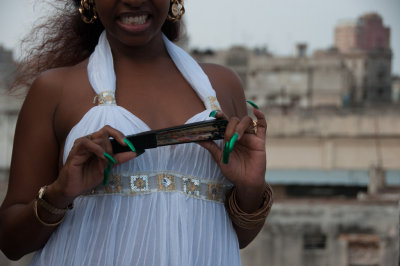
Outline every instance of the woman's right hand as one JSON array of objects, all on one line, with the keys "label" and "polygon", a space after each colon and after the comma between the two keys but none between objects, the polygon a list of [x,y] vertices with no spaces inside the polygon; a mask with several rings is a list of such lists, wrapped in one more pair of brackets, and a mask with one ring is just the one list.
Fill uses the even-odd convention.
[{"label": "woman's right hand", "polygon": [[108,160],[103,153],[108,153],[116,160],[116,164],[120,164],[132,159],[138,155],[134,152],[130,152],[120,153],[113,155],[111,144],[109,138],[112,137],[124,146],[128,145],[124,141],[125,136],[119,131],[109,126],[104,126],[102,129],[89,135],[76,139],[67,159],[65,164],[61,170],[58,177],[48,188],[48,200],[58,207],[64,208],[70,204],[78,196],[92,189],[104,181],[104,171],[108,164]]}]

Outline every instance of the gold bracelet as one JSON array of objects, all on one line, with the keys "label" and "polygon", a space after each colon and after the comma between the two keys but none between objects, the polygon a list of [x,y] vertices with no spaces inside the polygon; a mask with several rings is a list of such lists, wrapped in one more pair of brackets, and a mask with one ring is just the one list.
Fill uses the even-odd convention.
[{"label": "gold bracelet", "polygon": [[38,205],[38,199],[35,199],[33,203],[33,209],[36,217],[38,221],[42,224],[46,226],[56,226],[60,224],[62,221],[63,223],[63,221],[65,217],[65,213],[64,215],[60,220],[54,223],[49,223],[45,222],[39,217],[37,205]]},{"label": "gold bracelet", "polygon": [[236,198],[237,190],[235,186],[232,190],[230,194],[227,196],[227,200],[225,204],[227,211],[231,219],[232,223],[244,229],[250,230],[260,226],[264,224],[267,217],[271,209],[273,201],[273,195],[272,188],[267,184],[264,190],[263,195],[263,202],[260,208],[252,213],[247,213],[242,210],[238,205]]},{"label": "gold bracelet", "polygon": [[55,207],[43,199],[41,198],[37,198],[37,201],[38,205],[39,205],[48,211],[49,213],[57,215],[64,214],[69,210],[73,208],[72,207],[68,207],[64,209],[62,209]]},{"label": "gold bracelet", "polygon": [[64,214],[69,210],[71,210],[73,207],[73,203],[69,204],[66,209],[65,207],[64,209],[58,208],[54,206],[50,203],[43,199],[44,196],[48,186],[44,186],[42,187],[41,187],[36,198],[38,202],[38,204],[48,211],[49,213],[57,215]]}]

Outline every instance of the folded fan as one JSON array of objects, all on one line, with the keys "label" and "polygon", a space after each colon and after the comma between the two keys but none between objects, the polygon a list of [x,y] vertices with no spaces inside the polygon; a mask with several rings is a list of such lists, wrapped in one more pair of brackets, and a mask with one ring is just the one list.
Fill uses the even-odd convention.
[{"label": "folded fan", "polygon": [[[154,148],[161,146],[178,144],[202,141],[223,139],[228,121],[224,119],[218,119],[214,120],[191,123],[179,126],[171,127],[158,130],[154,130],[143,132],[138,134],[130,135],[126,137],[134,146],[138,150],[142,150]],[[130,151],[130,147],[120,145],[115,139],[111,139],[112,148],[114,154],[117,153]]]}]

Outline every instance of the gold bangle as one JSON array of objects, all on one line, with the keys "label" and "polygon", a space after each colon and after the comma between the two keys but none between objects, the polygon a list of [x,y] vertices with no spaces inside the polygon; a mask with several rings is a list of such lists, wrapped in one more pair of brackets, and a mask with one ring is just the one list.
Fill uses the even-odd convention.
[{"label": "gold bangle", "polygon": [[63,209],[62,209],[55,207],[54,206],[43,199],[41,198],[37,198],[37,200],[38,204],[49,212],[49,213],[57,215],[64,214],[69,210],[73,208],[73,207],[68,206],[67,208]]},{"label": "gold bangle", "polygon": [[42,187],[41,187],[36,198],[37,200],[39,205],[48,211],[49,213],[57,215],[64,214],[69,210],[71,210],[73,207],[73,203],[70,204],[65,208],[64,209],[58,208],[54,206],[50,203],[43,199],[44,196],[48,186],[44,186]]},{"label": "gold bangle", "polygon": [[60,220],[54,223],[49,223],[45,222],[39,217],[37,205],[38,203],[38,199],[35,199],[33,203],[33,209],[36,217],[38,221],[42,224],[46,226],[56,226],[60,224],[62,221],[63,223],[63,221],[65,217],[65,213],[64,215]]},{"label": "gold bangle", "polygon": [[260,226],[264,224],[267,217],[271,209],[273,201],[273,193],[271,187],[267,184],[264,190],[263,195],[263,203],[259,209],[252,213],[247,213],[242,210],[238,205],[236,198],[237,190],[235,186],[227,197],[226,206],[227,211],[231,219],[232,223],[244,229],[250,230]]}]

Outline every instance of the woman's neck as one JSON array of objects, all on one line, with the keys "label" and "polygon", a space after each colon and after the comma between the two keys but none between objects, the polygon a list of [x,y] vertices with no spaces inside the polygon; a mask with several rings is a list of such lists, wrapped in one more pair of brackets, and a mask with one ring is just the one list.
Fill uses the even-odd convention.
[{"label": "woman's neck", "polygon": [[148,42],[142,45],[128,45],[124,43],[117,40],[108,34],[107,33],[107,38],[109,42],[113,56],[114,62],[125,62],[130,61],[135,64],[147,63],[152,62],[158,58],[168,56],[168,53],[165,47],[163,39],[161,32]]}]

